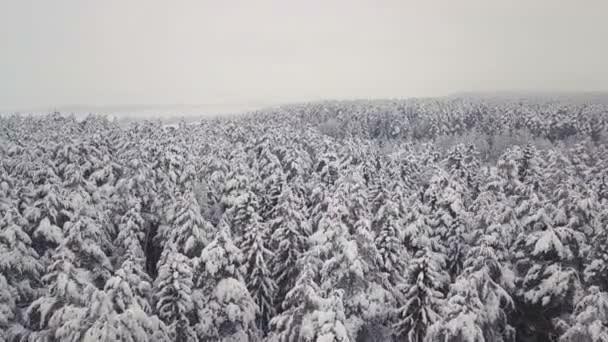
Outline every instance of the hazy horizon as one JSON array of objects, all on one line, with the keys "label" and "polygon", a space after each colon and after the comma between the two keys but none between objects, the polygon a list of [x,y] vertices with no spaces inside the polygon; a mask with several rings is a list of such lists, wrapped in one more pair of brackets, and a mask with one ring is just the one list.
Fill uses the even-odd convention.
[{"label": "hazy horizon", "polygon": [[[280,102],[225,103],[203,104],[130,104],[92,105],[81,104],[63,105],[32,108],[20,108],[6,109],[0,108],[0,115],[21,114],[43,115],[54,112],[65,114],[76,114],[81,116],[91,114],[108,115],[119,118],[121,117],[133,119],[141,118],[154,119],[158,118],[183,117],[194,118],[194,117],[244,113],[267,109],[279,106],[303,103],[319,103],[327,101],[382,101],[418,99],[427,97],[413,97],[387,98],[352,98],[348,99],[334,98]],[[487,98],[520,99],[524,98],[531,99],[538,98],[568,101],[576,103],[599,103],[608,104],[608,92],[599,91],[583,92],[527,91],[466,91],[452,93],[444,95],[428,97],[435,99],[448,98],[473,98],[482,99]]]},{"label": "hazy horizon", "polygon": [[453,1],[360,0],[352,1],[234,1],[229,4],[215,1],[108,1],[100,2],[65,0],[47,2],[6,0],[0,3],[0,41],[4,44],[0,58],[0,111],[22,111],[80,106],[102,108],[128,106],[210,106],[261,107],[303,101],[429,97],[448,96],[455,93],[480,92],[608,92],[608,47],[601,43],[608,35],[607,2],[591,0],[585,2],[540,0],[532,2],[521,0],[500,3],[477,0]]}]

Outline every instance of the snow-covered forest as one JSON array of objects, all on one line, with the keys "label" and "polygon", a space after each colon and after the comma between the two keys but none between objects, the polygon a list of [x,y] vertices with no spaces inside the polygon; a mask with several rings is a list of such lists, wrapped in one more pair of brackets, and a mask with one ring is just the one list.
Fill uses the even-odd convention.
[{"label": "snow-covered forest", "polygon": [[421,99],[417,100],[329,102],[285,106],[244,115],[206,119],[196,123],[165,126],[160,122],[135,122],[125,126],[95,115],[79,121],[56,113],[40,117],[12,116],[0,118],[0,341],[206,341],[337,342],[396,341],[495,342],[521,341],[608,342],[608,105],[536,100]]}]

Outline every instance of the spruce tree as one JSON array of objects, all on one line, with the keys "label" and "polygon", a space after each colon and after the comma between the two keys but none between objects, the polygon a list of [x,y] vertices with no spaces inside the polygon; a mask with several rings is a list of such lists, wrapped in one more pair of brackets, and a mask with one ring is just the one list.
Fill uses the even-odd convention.
[{"label": "spruce tree", "polygon": [[261,222],[261,217],[254,213],[250,218],[245,229],[245,234],[239,243],[239,247],[242,251],[244,255],[244,259],[245,271],[244,276],[247,287],[259,309],[258,315],[256,322],[257,328],[265,334],[268,330],[268,323],[275,313],[274,299],[277,288],[268,266],[267,261],[274,257],[274,253],[269,250],[267,246],[268,236],[267,226]]},{"label": "spruce tree", "polygon": [[608,340],[608,327],[605,322],[608,322],[608,294],[599,290],[597,286],[591,286],[584,297],[578,302],[572,315],[572,323],[559,340],[561,342],[587,341],[592,342],[602,342]]},{"label": "spruce tree", "polygon": [[283,190],[279,201],[279,205],[275,208],[274,218],[269,222],[272,233],[271,238],[271,244],[274,254],[269,261],[269,266],[274,280],[277,286],[277,290],[274,302],[280,311],[280,305],[283,301],[287,292],[293,287],[298,276],[298,272],[297,263],[303,253],[308,250],[309,245],[308,238],[311,233],[311,228],[308,220],[304,213],[306,209],[301,198],[294,193],[290,186],[285,186]]},{"label": "spruce tree", "polygon": [[197,336],[192,326],[194,313],[197,306],[193,297],[193,274],[191,262],[187,257],[177,251],[176,247],[170,247],[164,251],[161,260],[157,278],[154,282],[154,298],[156,311],[160,319],[166,324],[169,331],[169,335],[172,341],[197,341]]},{"label": "spruce tree", "polygon": [[259,336],[259,332],[256,327],[256,315],[259,310],[246,285],[243,275],[243,256],[241,250],[235,246],[230,235],[228,224],[224,221],[215,239],[203,249],[196,265],[195,292],[198,303],[206,303],[197,308],[197,314],[198,322],[195,326],[196,332],[200,340],[216,340],[255,341]]},{"label": "spruce tree", "polygon": [[410,342],[418,342],[423,341],[430,326],[440,319],[440,310],[443,304],[443,297],[442,290],[448,277],[443,270],[445,262],[441,256],[435,253],[427,246],[419,250],[411,261],[404,282],[398,285],[399,293],[398,300],[399,306],[396,311],[397,317],[394,325],[395,337],[399,340]]}]

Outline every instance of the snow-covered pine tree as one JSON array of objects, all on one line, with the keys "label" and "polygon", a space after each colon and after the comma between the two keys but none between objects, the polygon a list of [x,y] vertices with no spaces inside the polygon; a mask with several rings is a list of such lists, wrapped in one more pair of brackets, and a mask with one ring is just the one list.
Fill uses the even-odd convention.
[{"label": "snow-covered pine tree", "polygon": [[592,242],[590,251],[587,257],[588,263],[584,270],[584,280],[591,285],[598,286],[600,290],[605,292],[608,291],[608,230],[604,229],[601,229],[594,238]]},{"label": "snow-covered pine tree", "polygon": [[125,260],[132,259],[130,260],[145,258],[143,248],[145,243],[146,233],[144,225],[145,223],[137,207],[130,209],[120,218],[118,228],[118,234],[113,243],[116,248],[113,258],[115,259],[115,268],[120,267]]},{"label": "snow-covered pine tree", "polygon": [[333,196],[339,196],[341,201],[342,201],[348,210],[348,214],[343,218],[350,234],[354,234],[356,230],[356,226],[362,222],[360,221],[366,221],[365,225],[368,225],[371,215],[368,201],[369,195],[368,190],[365,184],[361,167],[356,166],[344,171],[343,174],[337,183],[337,187]]},{"label": "snow-covered pine tree", "polygon": [[[153,161],[151,161],[152,165],[152,172],[156,189],[156,194],[150,206],[152,212],[156,214],[161,225],[170,225],[172,220],[174,211],[172,211],[177,200],[176,196],[191,188],[180,183],[182,172],[184,165],[184,150],[175,139],[171,138],[164,142],[166,146],[159,146],[155,148]],[[159,144],[159,142],[154,143]]]},{"label": "snow-covered pine tree", "polygon": [[216,153],[205,156],[205,165],[204,174],[208,175],[206,179],[208,189],[207,198],[210,210],[208,215],[211,223],[215,226],[218,224],[223,212],[223,202],[222,197],[225,192],[225,187],[229,184],[226,182],[229,171],[227,160],[221,156]]},{"label": "snow-covered pine tree", "polygon": [[245,271],[244,276],[248,290],[255,301],[259,309],[257,316],[256,323],[259,330],[265,334],[268,330],[268,323],[275,313],[274,299],[277,287],[268,266],[268,261],[274,257],[274,253],[269,250],[267,244],[269,232],[266,224],[261,222],[261,218],[257,213],[253,212],[243,228],[245,234],[240,240],[238,244],[244,256]]},{"label": "snow-covered pine tree", "polygon": [[601,342],[608,341],[608,327],[606,322],[608,322],[608,294],[602,291],[596,286],[592,286],[587,290],[587,294],[578,302],[572,315],[572,321],[570,326],[559,339],[560,342]]},{"label": "snow-covered pine tree", "polygon": [[4,275],[9,285],[14,289],[18,291],[18,297],[15,299],[18,305],[23,305],[30,302],[35,295],[36,289],[39,285],[39,278],[43,271],[43,266],[39,260],[39,256],[32,247],[32,242],[28,234],[21,229],[26,225],[27,221],[22,217],[17,209],[11,206],[5,211],[0,219],[0,274]]},{"label": "snow-covered pine tree", "polygon": [[93,280],[97,287],[102,287],[106,280],[111,276],[112,266],[110,261],[105,251],[110,245],[110,237],[99,221],[96,214],[92,212],[94,210],[91,206],[85,205],[72,213],[69,221],[65,223],[63,228],[65,237],[62,243],[58,248],[68,248],[75,254],[76,258],[74,261],[76,266],[84,268],[91,272],[93,276]]},{"label": "snow-covered pine tree", "polygon": [[365,207],[365,195],[362,191],[363,180],[356,171],[336,181],[337,189],[328,203],[328,208],[321,219],[318,231],[311,237],[312,247],[312,252],[321,257],[323,264],[320,271],[320,280],[321,288],[326,294],[335,289],[341,289],[345,314],[345,323],[350,338],[354,340],[359,335],[370,335],[374,332],[382,333],[381,325],[387,321],[388,315],[386,308],[390,306],[392,296],[384,287],[385,279],[379,271],[381,258],[374,243],[367,218],[367,211]]},{"label": "snow-covered pine tree", "polygon": [[219,231],[213,241],[203,249],[196,265],[195,294],[198,303],[205,303],[197,308],[198,322],[195,327],[199,339],[205,341],[256,341],[259,337],[259,332],[256,327],[256,315],[259,310],[247,287],[243,278],[243,256],[241,251],[232,241],[227,221],[222,221]]},{"label": "snow-covered pine tree", "polygon": [[339,158],[334,151],[327,151],[320,156],[318,162],[316,166],[315,172],[319,175],[322,182],[327,185],[333,185],[339,176],[339,168],[340,170]]},{"label": "snow-covered pine tree", "polygon": [[520,181],[536,190],[540,189],[545,181],[545,172],[542,171],[546,166],[546,164],[539,152],[533,144],[527,144],[522,151],[519,163],[518,173]]},{"label": "snow-covered pine tree", "polygon": [[455,279],[462,270],[462,265],[470,243],[470,232],[471,218],[470,214],[467,210],[465,201],[467,193],[464,187],[457,180],[442,171],[438,171],[440,172],[431,179],[431,185],[424,196],[430,201],[431,207],[431,217],[427,221],[431,227],[431,233],[434,240],[433,245],[437,245],[441,250],[437,249],[447,256],[447,269],[452,279]]},{"label": "snow-covered pine tree", "polygon": [[321,300],[321,307],[303,318],[303,323],[304,341],[341,342],[349,342],[352,340],[349,336],[344,324],[346,320],[342,300],[342,294],[343,290],[335,290],[330,293],[329,298]]},{"label": "snow-covered pine tree", "polygon": [[61,228],[64,222],[67,218],[62,212],[64,205],[60,186],[56,183],[38,186],[30,192],[30,200],[23,212],[24,217],[28,220],[29,224],[32,228],[31,233],[34,247],[40,255],[44,255],[47,251],[51,251],[60,243],[63,238],[63,234]]},{"label": "snow-covered pine tree", "polygon": [[289,290],[282,304],[282,312],[278,313],[270,322],[271,332],[268,338],[269,341],[278,342],[295,342],[304,340],[303,332],[304,324],[303,320],[305,315],[315,310],[318,304],[320,289],[315,280],[315,274],[313,262],[314,255],[309,254],[301,258],[298,264],[300,271],[293,288]]},{"label": "snow-covered pine tree", "polygon": [[[139,209],[140,214],[153,212],[152,206],[156,198],[159,196],[157,192],[157,184],[154,182],[155,178],[149,163],[146,163],[143,159],[145,155],[145,151],[139,151],[142,147],[130,146],[130,150],[123,152],[124,175],[117,180],[114,190],[109,200],[112,207],[112,221],[118,226],[122,217],[126,212],[135,207]],[[147,227],[152,218],[157,219],[157,215],[149,215],[153,217],[147,217],[143,215]],[[130,155],[136,153],[135,157]]]},{"label": "snow-covered pine tree", "polygon": [[434,341],[459,342],[480,342],[485,341],[483,333],[484,315],[484,308],[482,299],[479,296],[478,286],[480,286],[477,278],[470,278],[460,275],[452,285],[444,308],[442,308],[442,319],[438,321],[428,328],[427,334],[424,341],[430,342]]},{"label": "snow-covered pine tree", "polygon": [[[515,246],[515,252],[516,296],[520,302],[517,308],[527,315],[518,315],[522,318],[520,324],[532,327],[541,333],[546,335],[555,334],[553,324],[546,323],[572,308],[576,289],[579,279],[574,266],[576,252],[581,241],[584,237],[581,233],[564,226],[555,225],[549,215],[542,210],[536,215],[540,215],[533,226],[538,229],[530,233],[523,233],[519,236]],[[554,207],[548,203],[545,208],[552,214]],[[543,331],[534,325],[544,326]]]},{"label": "snow-covered pine tree", "polygon": [[204,219],[201,213],[201,209],[194,195],[191,191],[186,191],[185,193],[177,195],[176,201],[169,210],[168,225],[161,226],[157,237],[160,243],[178,247],[177,251],[191,258],[199,255],[203,248],[207,245],[212,232],[212,227],[210,223]]},{"label": "snow-covered pine tree", "polygon": [[570,244],[573,254],[573,265],[577,272],[583,272],[586,265],[585,259],[591,247],[587,243],[596,233],[599,223],[594,218],[596,210],[593,208],[596,206],[594,193],[584,189],[584,185],[578,185],[571,177],[557,186],[553,196],[557,201],[555,208],[550,215],[554,225],[568,228],[577,233],[577,240],[575,244]]},{"label": "snow-covered pine tree", "polygon": [[[432,230],[431,231],[433,236],[439,236],[443,234],[451,224],[453,217],[449,207],[444,207],[445,201],[442,202],[443,192],[449,185],[449,175],[444,171],[440,169],[436,169],[429,182],[429,185],[424,192],[423,197],[424,203],[429,207],[431,215],[429,218],[428,222]],[[449,192],[453,194],[454,190]]]},{"label": "snow-covered pine tree", "polygon": [[152,280],[146,269],[145,239],[147,233],[144,229],[144,221],[136,207],[129,210],[121,217],[119,225],[119,232],[113,243],[115,247],[114,255],[115,275],[119,272],[123,272],[123,277],[128,283],[140,307],[147,313],[152,312],[151,299]]},{"label": "snow-covered pine tree", "polygon": [[165,249],[161,258],[158,275],[154,282],[154,296],[156,312],[161,320],[166,324],[172,341],[197,341],[197,335],[192,326],[196,310],[198,306],[195,302],[193,294],[193,272],[190,259],[177,251],[177,247],[169,247]]},{"label": "snow-covered pine tree", "polygon": [[[349,330],[355,330],[356,324],[351,324],[351,321],[361,325],[357,333],[357,338],[367,339],[372,338],[379,339],[388,338],[391,332],[390,325],[391,310],[395,302],[395,295],[390,292],[390,284],[387,277],[380,272],[381,262],[381,256],[375,245],[370,222],[365,219],[359,219],[355,225],[355,230],[350,239],[357,247],[357,253],[355,257],[360,259],[362,263],[367,264],[368,271],[364,276],[364,286],[350,288],[356,290],[343,293],[346,318]],[[348,255],[349,259],[354,256]]]},{"label": "snow-covered pine tree", "polygon": [[16,304],[15,297],[17,296],[16,291],[12,286],[11,287],[3,274],[0,274],[0,342],[5,342],[10,341],[9,336],[10,332],[14,327],[16,323],[17,306]]},{"label": "snow-covered pine tree", "polygon": [[81,340],[85,342],[104,341],[131,341],[135,342],[156,341],[171,341],[169,328],[155,315],[150,315],[140,306],[138,297],[127,279],[128,275],[121,268],[107,283],[103,291],[94,291],[87,301],[89,305],[85,316],[89,326]]},{"label": "snow-covered pine tree", "polygon": [[392,196],[386,198],[385,202],[379,209],[372,223],[372,230],[376,232],[375,244],[381,258],[380,271],[386,275],[390,284],[393,288],[397,284],[401,282],[409,257],[408,252],[400,239],[401,233],[403,229],[403,219],[399,210],[398,199]]},{"label": "snow-covered pine tree", "polygon": [[294,146],[296,147],[288,148],[285,152],[286,154],[282,161],[283,167],[284,172],[286,177],[286,182],[289,183],[298,178],[304,178],[308,176],[311,171],[312,167],[312,159],[309,153],[301,146]]},{"label": "snow-covered pine tree", "polygon": [[298,272],[297,263],[301,256],[309,247],[308,238],[311,234],[311,228],[306,213],[306,208],[301,198],[292,190],[290,185],[283,187],[278,206],[274,209],[273,218],[269,223],[272,232],[270,245],[275,254],[270,258],[269,263],[273,278],[277,286],[277,291],[274,300],[280,312],[280,305],[283,301],[287,292],[292,289],[298,276]]},{"label": "snow-covered pine tree", "polygon": [[273,209],[278,203],[279,196],[281,195],[281,191],[286,181],[286,176],[283,171],[280,161],[276,154],[271,150],[269,140],[265,139],[262,144],[258,147],[259,153],[258,152],[259,174],[262,181],[261,187],[262,195],[260,199],[260,215],[264,221],[269,220],[272,214]]},{"label": "snow-covered pine tree", "polygon": [[194,177],[194,172],[191,161],[187,153],[188,149],[185,145],[185,143],[181,138],[171,137],[159,157],[159,167],[165,179],[167,187],[175,187],[177,191],[182,191],[187,188],[191,187],[191,182]]},{"label": "snow-covered pine tree", "polygon": [[469,251],[463,272],[450,287],[447,302],[441,313],[442,318],[430,327],[425,341],[467,341],[471,342],[484,341],[499,341],[504,342],[515,341],[515,330],[507,321],[509,311],[513,308],[514,303],[504,286],[511,287],[511,278],[509,270],[504,270],[493,250],[496,240],[495,236],[481,236],[476,246]]},{"label": "snow-covered pine tree", "polygon": [[[145,341],[152,339],[159,340],[168,340],[161,323],[155,316],[149,317],[141,307],[149,305],[135,294],[127,281],[127,275],[123,269],[117,270],[117,276],[111,278],[106,284],[104,291],[97,290],[72,274],[73,280],[69,279],[71,273],[65,274],[69,269],[69,253],[57,266],[65,268],[56,280],[59,286],[65,287],[49,293],[56,298],[39,302],[39,315],[44,315],[45,310],[52,308],[53,299],[64,305],[57,306],[48,323],[49,327],[48,334],[61,341],[67,341],[122,340]],[[83,294],[77,293],[70,294],[66,289],[77,292],[79,288],[83,290]],[[32,336],[36,339],[45,336],[35,332]],[[87,273],[81,273],[81,278],[85,277]],[[63,295],[57,291],[66,291]],[[69,283],[63,284],[67,279]]]},{"label": "snow-covered pine tree", "polygon": [[249,170],[242,166],[237,166],[237,169],[232,171],[226,176],[227,180],[222,190],[223,190],[220,200],[224,213],[228,213],[229,218],[235,217],[235,209],[240,203],[244,202],[248,197],[250,179]]},{"label": "snow-covered pine tree", "polygon": [[570,227],[585,234],[589,238],[593,236],[596,232],[601,230],[601,222],[599,217],[601,212],[600,205],[596,190],[592,187],[594,185],[584,184],[580,186],[580,190],[575,193],[572,199],[573,205],[570,209],[570,216],[571,218],[569,223]]},{"label": "snow-covered pine tree", "polygon": [[153,281],[149,274],[145,271],[145,260],[139,259],[127,259],[122,264],[118,270],[115,273],[123,272],[123,278],[129,285],[137,303],[146,313],[150,313],[154,312],[153,305],[152,285]]},{"label": "snow-covered pine tree", "polygon": [[412,195],[404,202],[405,206],[403,209],[405,213],[403,220],[403,228],[399,232],[399,238],[405,249],[413,255],[415,255],[418,250],[422,249],[425,243],[428,243],[431,235],[431,229],[427,222],[429,209],[420,200],[417,195]]},{"label": "snow-covered pine tree", "polygon": [[493,187],[495,188],[499,186],[502,188],[506,196],[510,197],[511,196],[524,194],[523,193],[526,187],[520,180],[519,175],[519,169],[518,160],[520,152],[520,148],[516,147],[508,150],[501,155],[496,165],[497,175],[492,180],[494,183]]},{"label": "snow-covered pine tree", "polygon": [[453,277],[455,277],[461,273],[463,269],[464,260],[469,248],[468,242],[470,233],[469,221],[467,216],[459,215],[454,218],[451,225],[446,233],[443,237],[444,245],[446,247],[447,265],[447,272]]},{"label": "snow-covered pine tree", "polygon": [[225,215],[231,226],[231,232],[236,236],[242,236],[247,233],[247,228],[251,225],[253,221],[258,221],[256,222],[264,221],[260,214],[261,205],[259,201],[259,196],[251,188],[247,188],[243,192],[234,202],[234,206],[227,211]]},{"label": "snow-covered pine tree", "polygon": [[341,290],[334,290],[327,299],[320,296],[321,290],[315,281],[315,269],[320,262],[313,252],[308,254],[300,260],[301,271],[294,287],[288,292],[283,305],[284,310],[271,320],[271,332],[266,340],[273,342],[324,341],[333,342],[346,342],[350,341],[348,334],[343,322],[345,318]]},{"label": "snow-covered pine tree", "polygon": [[81,334],[83,327],[79,327],[78,322],[68,327],[67,323],[82,316],[86,308],[86,294],[94,289],[92,281],[93,277],[89,271],[83,268],[75,266],[77,256],[63,244],[58,247],[53,255],[48,272],[40,279],[45,287],[41,296],[32,302],[25,313],[29,339],[36,341],[42,341],[57,338],[58,330],[64,328],[62,335],[73,334]]},{"label": "snow-covered pine tree", "polygon": [[428,247],[423,246],[410,262],[404,282],[397,285],[399,292],[398,300],[399,306],[396,311],[397,316],[394,326],[396,340],[410,342],[419,342],[423,341],[430,326],[440,319],[440,310],[443,304],[443,295],[441,291],[445,288],[448,277],[443,271],[445,261],[443,256],[434,252]]},{"label": "snow-covered pine tree", "polygon": [[512,341],[515,337],[515,330],[508,320],[509,316],[515,308],[515,304],[511,294],[514,290],[514,276],[509,264],[504,264],[497,250],[501,248],[500,235],[493,233],[486,234],[479,232],[473,247],[468,252],[464,265],[464,274],[470,278],[476,277],[481,285],[478,289],[479,295],[484,305],[483,315],[487,315],[483,319],[483,335],[486,340],[499,341]]},{"label": "snow-covered pine tree", "polygon": [[[461,143],[454,146],[449,150],[446,158],[444,161],[445,168],[451,176],[457,179],[462,184],[466,186],[467,192],[476,195],[479,189],[479,171],[479,161],[476,156],[477,153],[473,145],[466,146]],[[469,195],[464,193],[461,195]]]},{"label": "snow-covered pine tree", "polygon": [[382,175],[377,178],[370,180],[371,184],[369,187],[369,196],[368,200],[372,217],[376,217],[378,214],[378,212],[385,203],[389,194],[387,192],[387,182]]},{"label": "snow-covered pine tree", "polygon": [[514,203],[506,196],[505,189],[506,181],[499,176],[496,168],[491,168],[485,183],[481,187],[481,191],[479,195],[472,204],[471,211],[475,213],[473,220],[474,231],[492,235],[497,237],[497,242],[496,251],[499,255],[499,260],[504,260],[509,255],[508,251],[512,248],[516,238],[523,230],[520,223],[515,214],[513,209]]}]

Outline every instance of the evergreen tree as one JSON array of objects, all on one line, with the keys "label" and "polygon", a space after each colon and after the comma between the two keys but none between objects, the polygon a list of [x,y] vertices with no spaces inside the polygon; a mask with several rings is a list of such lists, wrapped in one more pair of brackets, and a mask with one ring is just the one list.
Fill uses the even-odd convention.
[{"label": "evergreen tree", "polygon": [[286,179],[283,169],[279,160],[275,153],[271,151],[268,144],[263,144],[259,153],[258,159],[259,161],[259,173],[262,180],[261,188],[262,192],[260,214],[266,222],[271,217],[273,209],[278,204],[278,200],[281,194],[282,187],[284,186]]},{"label": "evergreen tree", "polygon": [[273,278],[277,286],[277,291],[274,299],[274,303],[278,304],[282,303],[287,292],[293,287],[298,276],[298,269],[296,265],[301,256],[308,248],[308,237],[311,233],[310,225],[305,215],[305,207],[300,198],[292,190],[290,186],[284,187],[279,201],[279,205],[275,208],[274,217],[270,222],[270,226],[272,231],[271,244],[274,254],[269,261],[269,266],[271,270]]},{"label": "evergreen tree", "polygon": [[15,208],[9,208],[0,219],[0,273],[5,275],[5,279],[14,289],[18,290],[18,294],[17,303],[20,304],[29,302],[35,294],[35,290],[38,285],[40,275],[43,271],[43,266],[39,260],[39,256],[32,247],[32,242],[29,236],[22,228],[26,222]]},{"label": "evergreen tree", "polygon": [[226,178],[228,179],[222,190],[222,194],[220,202],[222,205],[224,212],[232,213],[232,216],[237,216],[232,211],[236,210],[235,207],[240,203],[246,202],[243,200],[247,198],[249,178],[248,170],[244,170],[244,167],[240,166],[237,170],[232,171]]},{"label": "evergreen tree", "polygon": [[197,341],[197,336],[192,326],[192,321],[196,306],[192,291],[193,287],[193,274],[190,260],[185,256],[178,252],[173,248],[169,248],[164,250],[158,275],[154,283],[154,296],[156,311],[160,319],[166,324],[169,331],[169,335],[172,341]]},{"label": "evergreen tree", "polygon": [[[119,271],[116,276],[110,279],[106,285],[104,290],[91,292],[87,300],[88,306],[80,320],[80,325],[87,328],[81,340],[88,341],[113,341],[117,340],[134,341],[147,341],[151,340],[170,341],[169,334],[163,322],[155,316],[148,316],[138,304],[137,300],[125,278],[124,272]],[[78,336],[76,341],[80,340]]]},{"label": "evergreen tree", "polygon": [[276,285],[267,264],[267,260],[273,258],[274,254],[267,248],[266,243],[268,234],[266,226],[260,220],[262,219],[255,213],[250,218],[247,226],[245,229],[246,232],[239,244],[239,247],[242,251],[244,255],[245,275],[245,279],[247,287],[259,309],[258,317],[256,320],[256,324],[259,330],[266,333],[268,329],[268,323],[274,315],[274,301],[276,289]]},{"label": "evergreen tree", "polygon": [[497,243],[501,246],[495,251],[501,255],[499,259],[503,260],[509,254],[506,252],[512,248],[518,235],[523,232],[523,228],[520,222],[517,218],[513,209],[514,204],[506,194],[506,181],[498,175],[497,170],[494,168],[490,170],[490,174],[482,188],[482,189],[472,206],[472,211],[476,213],[473,219],[473,224],[475,229],[486,234],[490,234],[497,237]]},{"label": "evergreen tree", "polygon": [[160,231],[158,237],[163,243],[173,245],[177,247],[179,252],[191,258],[197,256],[207,244],[212,228],[211,224],[202,217],[201,209],[193,193],[189,191],[183,194],[179,194],[175,203],[169,211],[168,226],[164,226]]},{"label": "evergreen tree", "polygon": [[143,248],[146,238],[145,223],[139,212],[136,208],[132,208],[123,215],[120,220],[118,229],[119,233],[113,243],[117,249],[115,255],[116,260],[115,265],[120,266],[126,260],[135,260],[145,258]]},{"label": "evergreen tree", "polygon": [[10,286],[4,275],[0,274],[0,342],[5,342],[9,341],[9,332],[12,327],[15,323],[15,318],[17,311],[17,306],[15,300],[15,289]]},{"label": "evergreen tree", "polygon": [[337,290],[332,292],[329,298],[323,300],[321,308],[314,311],[304,319],[305,328],[304,340],[309,340],[333,342],[347,342],[351,341],[344,325],[345,318],[344,309],[342,303],[342,290]]},{"label": "evergreen tree", "polygon": [[398,288],[402,294],[399,301],[401,304],[397,310],[397,320],[394,327],[395,333],[398,340],[410,342],[418,342],[423,341],[427,333],[429,327],[441,318],[440,312],[443,302],[443,295],[441,291],[445,286],[447,275],[442,273],[444,261],[441,256],[433,252],[428,247],[420,249],[411,261],[407,273],[405,282],[400,284]]},{"label": "evergreen tree", "polygon": [[259,310],[255,302],[247,288],[243,276],[242,264],[243,260],[242,252],[232,243],[226,221],[224,222],[215,239],[203,249],[197,263],[196,270],[197,276],[195,280],[197,302],[206,304],[197,308],[198,322],[195,327],[199,339],[206,341],[248,341],[257,340],[259,333],[255,325],[256,316]]},{"label": "evergreen tree", "polygon": [[226,215],[231,224],[231,231],[237,236],[242,236],[247,233],[248,229],[252,221],[260,221],[264,220],[260,216],[260,205],[257,194],[250,189],[246,189],[238,199],[236,199],[234,205]]},{"label": "evergreen tree", "polygon": [[446,341],[515,341],[515,329],[508,324],[507,318],[514,305],[513,301],[504,286],[511,287],[509,281],[511,277],[509,271],[504,269],[496,257],[493,248],[495,241],[494,236],[483,236],[478,240],[478,245],[469,251],[463,272],[450,287],[446,305],[443,309],[442,319],[437,321],[429,330],[427,341],[439,340]]},{"label": "evergreen tree", "polygon": [[554,334],[555,327],[548,322],[573,306],[575,291],[578,285],[578,277],[574,268],[575,252],[582,237],[581,233],[576,232],[569,228],[562,226],[554,226],[552,221],[545,212],[540,211],[540,218],[534,226],[540,229],[528,234],[521,234],[516,245],[516,261],[515,266],[517,297],[524,303],[518,306],[521,311],[528,315],[522,317],[521,323],[525,326],[544,326],[543,334]]},{"label": "evergreen tree", "polygon": [[587,295],[582,298],[576,305],[573,315],[573,320],[572,324],[559,339],[560,342],[572,342],[576,341],[601,342],[608,340],[608,326],[605,325],[608,320],[608,294],[599,290],[597,286],[591,286],[588,290]]},{"label": "evergreen tree", "polygon": [[372,224],[373,229],[377,229],[377,235],[375,240],[375,244],[381,258],[380,271],[386,274],[390,283],[393,287],[401,281],[409,255],[399,238],[402,230],[402,219],[400,216],[398,205],[394,199],[388,198],[384,204],[380,208]]},{"label": "evergreen tree", "polygon": [[[383,286],[385,282],[379,271],[380,261],[380,256],[370,236],[361,231],[352,237],[345,228],[340,229],[339,224],[330,220],[323,224],[324,230],[319,230],[314,237],[318,244],[314,248],[325,256],[320,272],[321,289],[328,293],[339,288],[345,316],[342,322],[346,327],[349,338],[355,340],[359,334],[366,334],[371,329],[377,328],[379,324],[386,322],[389,313],[384,308],[389,307],[393,297]],[[334,235],[328,232],[333,231],[342,231]]]},{"label": "evergreen tree", "polygon": [[61,227],[66,219],[62,211],[64,207],[63,198],[58,183],[57,179],[54,183],[48,184],[37,187],[32,190],[31,198],[23,213],[24,218],[28,220],[33,229],[30,234],[32,234],[34,247],[39,254],[41,255],[57,246],[63,238]]},{"label": "evergreen tree", "polygon": [[584,277],[585,281],[592,285],[597,286],[604,292],[608,291],[608,232],[605,228],[597,232],[597,234],[592,241],[591,248],[588,258],[589,262],[584,269]]},{"label": "evergreen tree", "polygon": [[72,214],[69,221],[64,224],[64,233],[65,237],[61,245],[58,246],[59,249],[64,248],[70,249],[75,255],[76,266],[84,268],[91,272],[94,282],[98,287],[102,287],[105,282],[111,275],[112,266],[105,250],[110,243],[107,231],[103,228],[95,214],[91,213],[89,207],[82,207]]},{"label": "evergreen tree", "polygon": [[441,172],[431,180],[431,186],[425,195],[430,200],[431,208],[436,207],[432,211],[432,215],[429,221],[431,228],[431,233],[438,250],[445,254],[447,258],[447,268],[449,273],[453,280],[462,272],[462,265],[470,243],[470,224],[471,220],[470,215],[465,207],[465,202],[467,194],[463,186],[456,180]]},{"label": "evergreen tree", "polygon": [[288,293],[283,304],[284,311],[276,316],[271,321],[271,333],[267,340],[281,342],[310,341],[350,341],[344,325],[344,313],[341,299],[341,291],[336,291],[327,299],[320,296],[320,289],[314,280],[315,274],[314,268],[319,262],[313,254],[308,254],[301,262],[302,269],[294,287]]},{"label": "evergreen tree", "polygon": [[402,208],[406,213],[403,222],[403,229],[399,231],[400,235],[399,238],[405,247],[406,250],[410,251],[413,256],[417,251],[421,249],[431,236],[431,230],[428,224],[428,209],[416,196],[412,196],[406,203],[407,207]]},{"label": "evergreen tree", "polygon": [[45,286],[43,294],[30,304],[26,312],[26,324],[32,330],[31,339],[36,340],[47,338],[53,339],[68,338],[76,338],[82,334],[85,327],[79,327],[79,320],[83,315],[86,309],[86,295],[94,289],[92,274],[88,270],[76,266],[76,255],[67,247],[60,245],[53,256],[48,273],[41,278],[42,282]]}]

